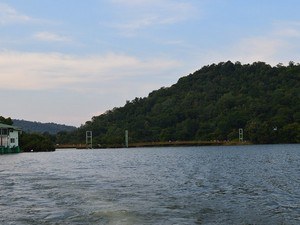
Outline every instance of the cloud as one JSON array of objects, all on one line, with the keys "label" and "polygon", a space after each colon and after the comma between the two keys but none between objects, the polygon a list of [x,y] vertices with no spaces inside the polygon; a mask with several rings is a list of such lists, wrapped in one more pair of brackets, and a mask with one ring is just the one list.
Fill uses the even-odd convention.
[{"label": "cloud", "polygon": [[[129,55],[113,53],[109,53],[104,55],[90,55],[84,56],[56,53],[19,52],[13,51],[4,51],[0,53],[0,66],[1,94],[5,93],[7,97],[6,114],[18,118],[26,118],[30,120],[51,121],[78,125],[91,117],[114,107],[120,106],[124,104],[126,100],[130,100],[139,97],[147,96],[151,91],[171,84],[176,80],[182,66],[181,62],[159,57],[147,59],[140,59]],[[28,101],[33,103],[28,108]],[[16,110],[22,108],[23,110]]]},{"label": "cloud", "polygon": [[0,25],[4,25],[18,23],[27,23],[33,21],[34,19],[28,16],[17,11],[17,10],[6,4],[0,3]]},{"label": "cloud", "polygon": [[233,61],[239,61],[243,63],[250,63],[258,61],[263,61],[273,65],[280,63],[288,64],[289,61],[300,62],[300,57],[299,53],[300,49],[299,45],[300,39],[300,23],[296,21],[275,22],[270,28],[265,30],[262,34],[255,36],[246,36],[238,40],[234,40],[234,42],[225,44],[217,49],[210,49],[203,52],[201,61],[208,64],[217,62],[230,60]]},{"label": "cloud", "polygon": [[158,1],[156,0],[111,0],[112,3],[118,4],[133,5],[139,5],[143,4],[142,5],[151,3],[156,2]]},{"label": "cloud", "polygon": [[240,52],[240,57],[249,61],[265,61],[275,65],[281,62],[287,63],[290,61],[297,61],[300,59],[298,54],[299,50],[298,44],[300,40],[300,23],[293,21],[295,22],[278,22],[274,23],[272,27],[263,35],[252,37],[242,39],[236,47],[235,51],[236,53]]},{"label": "cloud", "polygon": [[71,38],[64,36],[49,32],[39,32],[34,34],[34,38],[41,41],[56,42],[70,42],[72,41]]},{"label": "cloud", "polygon": [[224,62],[230,60],[234,62],[238,61],[242,63],[251,63],[259,61],[265,62],[272,65],[276,65],[280,62],[294,60],[287,58],[290,56],[283,55],[289,45],[285,41],[276,37],[265,37],[262,36],[258,37],[249,37],[241,39],[236,43],[227,46],[221,49],[208,50],[203,53],[201,61],[205,64],[209,64],[218,62],[222,61]]},{"label": "cloud", "polygon": [[99,55],[89,56],[78,56],[56,53],[41,53],[19,52],[6,51],[0,53],[0,65],[1,69],[0,74],[2,88],[8,89],[27,90],[62,89],[70,89],[83,91],[100,86],[109,89],[108,84],[113,85],[120,83],[125,79],[140,80],[146,79],[151,80],[149,77],[155,78],[156,74],[162,76],[157,78],[160,82],[164,74],[170,74],[166,71],[175,70],[181,65],[178,61],[166,59],[153,59],[143,60],[127,55],[112,53],[100,56]]},{"label": "cloud", "polygon": [[239,61],[243,60],[244,62],[248,62],[263,61],[274,64],[277,64],[276,60],[276,56],[280,54],[280,51],[285,45],[284,41],[279,39],[276,37],[252,37],[248,38],[245,38],[240,41],[238,45],[236,45],[233,49],[233,53],[234,53],[232,57]]},{"label": "cloud", "polygon": [[187,20],[195,11],[195,7],[189,3],[172,0],[140,0],[142,1],[134,0],[110,0],[114,5],[119,6],[122,11],[119,15],[122,22],[118,22],[112,26],[120,30],[123,35],[128,36],[134,36],[140,30],[149,28],[157,26],[162,26],[175,24]]},{"label": "cloud", "polygon": [[299,38],[300,36],[300,29],[298,28],[299,29],[289,27],[288,28],[284,28],[277,31],[276,32],[277,35],[279,36],[293,38]]},{"label": "cloud", "polygon": [[278,21],[274,23],[274,29],[273,34],[282,38],[300,38],[300,21]]}]

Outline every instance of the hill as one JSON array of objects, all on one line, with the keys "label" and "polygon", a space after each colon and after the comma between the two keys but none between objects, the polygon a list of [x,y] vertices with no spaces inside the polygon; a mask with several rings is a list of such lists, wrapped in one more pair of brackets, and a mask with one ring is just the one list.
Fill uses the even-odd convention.
[{"label": "hill", "polygon": [[244,139],[256,143],[300,143],[300,65],[292,62],[287,66],[279,65],[273,67],[263,62],[258,62],[243,65],[239,62],[233,63],[229,61],[216,64],[208,65],[190,75],[180,78],[177,83],[169,87],[160,89],[152,92],[146,98],[136,98],[131,101],[127,101],[124,107],[115,108],[93,118],[71,134],[61,134],[56,138],[59,143],[85,143],[85,131],[92,130],[94,143],[105,144],[124,144],[124,131],[129,129],[129,141],[137,143],[146,142],[173,141],[199,141],[222,140],[233,140],[238,138],[238,129],[242,128],[244,132]]},{"label": "hill", "polygon": [[68,132],[74,131],[76,128],[76,127],[64,125],[53,123],[48,123],[34,122],[23,120],[13,119],[13,124],[18,127],[20,127],[23,131],[31,133],[44,133],[46,132],[50,134],[56,134],[59,132],[65,131]]}]

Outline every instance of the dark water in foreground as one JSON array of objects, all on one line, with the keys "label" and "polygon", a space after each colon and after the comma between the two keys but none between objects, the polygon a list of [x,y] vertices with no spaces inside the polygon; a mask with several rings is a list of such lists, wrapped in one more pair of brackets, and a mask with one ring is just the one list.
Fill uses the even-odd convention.
[{"label": "dark water in foreground", "polygon": [[155,224],[160,225],[171,224],[300,224],[300,145],[268,145],[262,146],[162,148],[97,150],[61,150],[51,153],[27,153],[0,156],[0,225],[44,225],[119,224]]}]

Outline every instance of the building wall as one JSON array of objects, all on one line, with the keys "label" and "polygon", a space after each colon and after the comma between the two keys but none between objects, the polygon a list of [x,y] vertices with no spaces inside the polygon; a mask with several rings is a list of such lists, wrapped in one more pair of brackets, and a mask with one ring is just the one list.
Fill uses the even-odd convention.
[{"label": "building wall", "polygon": [[8,145],[8,137],[6,136],[0,136],[0,146],[7,147]]},{"label": "building wall", "polygon": [[18,133],[18,131],[12,131],[10,132],[9,133],[9,140],[8,138],[9,144],[8,142],[9,147],[12,147],[10,148],[14,147],[19,146]]},{"label": "building wall", "polygon": [[11,148],[18,147],[19,145],[19,131],[13,127],[8,125],[0,124],[0,146],[3,147],[7,147]]}]

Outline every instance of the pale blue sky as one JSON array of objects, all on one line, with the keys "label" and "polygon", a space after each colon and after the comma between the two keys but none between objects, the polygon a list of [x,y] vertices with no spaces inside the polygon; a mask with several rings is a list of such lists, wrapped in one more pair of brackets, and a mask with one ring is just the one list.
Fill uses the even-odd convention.
[{"label": "pale blue sky", "polygon": [[290,61],[300,62],[300,1],[295,0],[276,1],[272,0],[147,0],[14,0],[0,0],[0,75],[1,81],[0,96],[2,100],[0,115],[14,118],[45,122],[55,122],[79,126],[92,117],[115,107],[123,106],[127,100],[146,96],[153,90],[176,83],[179,78],[195,71],[205,65],[230,60],[234,62],[251,63],[255,61],[264,61],[273,65],[280,63],[286,64]]}]

